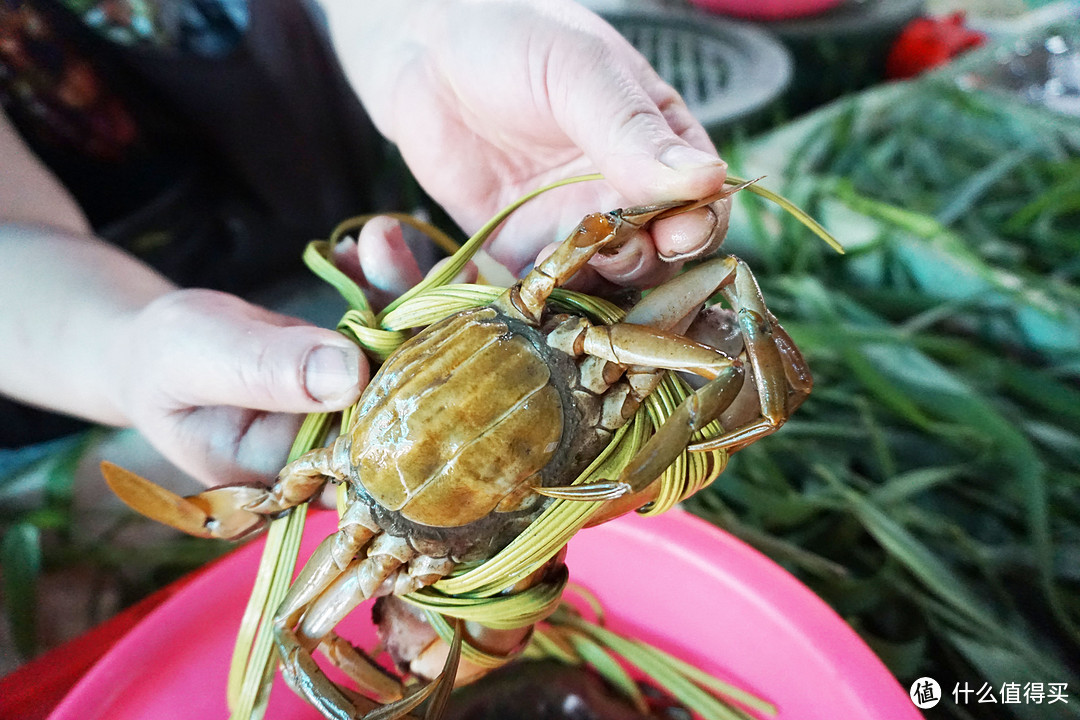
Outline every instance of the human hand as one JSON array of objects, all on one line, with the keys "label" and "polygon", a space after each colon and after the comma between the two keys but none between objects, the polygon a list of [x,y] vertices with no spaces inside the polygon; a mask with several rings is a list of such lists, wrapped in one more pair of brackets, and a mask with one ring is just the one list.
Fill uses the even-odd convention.
[{"label": "human hand", "polygon": [[[617,32],[593,14],[569,0],[415,0],[399,3],[324,1],[338,52],[353,84],[380,131],[396,144],[419,182],[468,231],[473,231],[511,200],[552,181],[599,170],[607,181],[574,185],[542,196],[512,216],[488,250],[517,274],[530,264],[544,246],[561,239],[586,213],[622,205],[704,197],[721,189],[726,169],[704,131],[675,92]],[[676,272],[682,259],[716,250],[726,230],[728,203],[661,221],[611,255],[598,254],[590,264],[603,277],[621,284],[652,285]]]},{"label": "human hand", "polygon": [[[176,290],[160,295],[121,324],[111,343],[110,375],[116,378],[114,404],[123,424],[131,424],[173,463],[207,485],[264,482],[280,471],[304,413],[337,411],[355,402],[368,380],[369,365],[359,348],[337,332],[308,325],[299,320],[266,310],[229,294],[207,290]],[[361,284],[377,307],[421,280],[421,272],[405,243],[398,222],[379,216],[366,225],[357,239],[338,244],[334,263]]]},{"label": "human hand", "polygon": [[[164,277],[120,248],[93,237],[89,224],[63,188],[20,141],[0,111],[0,163],[34,192],[5,195],[0,185],[0,333],[10,352],[0,353],[0,393],[20,401],[103,424],[135,427],[170,461],[207,485],[262,481],[274,476],[282,466],[301,418],[296,413],[339,410],[354,401],[369,378],[366,361],[357,348],[332,330],[314,328],[222,293],[194,290],[180,291]],[[376,303],[398,295],[421,278],[396,224],[380,217],[361,233],[359,242],[341,243],[335,261],[367,289]]]},{"label": "human hand", "polygon": [[368,375],[367,363],[359,349],[339,334],[260,308],[232,295],[208,290],[176,290],[155,299],[122,326],[113,346],[111,373],[117,380],[114,402],[125,424],[132,425],[171,462],[207,485],[265,481],[280,470],[300,423],[301,413],[337,410],[355,401]]}]

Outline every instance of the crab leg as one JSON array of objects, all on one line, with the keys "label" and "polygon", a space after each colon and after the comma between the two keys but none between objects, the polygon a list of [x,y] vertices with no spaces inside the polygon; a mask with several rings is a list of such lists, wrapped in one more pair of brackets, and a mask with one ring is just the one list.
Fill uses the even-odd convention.
[{"label": "crab leg", "polygon": [[719,289],[735,310],[746,347],[746,354],[752,365],[761,408],[761,417],[724,433],[713,439],[690,446],[692,450],[738,449],[777,430],[812,391],[813,381],[805,360],[791,339],[767,308],[755,278],[744,262],[737,260],[732,282]]},{"label": "crab leg", "polygon": [[319,649],[330,662],[363,689],[364,694],[377,702],[385,704],[401,699],[404,695],[404,688],[400,679],[381,667],[365,652],[337,634],[332,632],[319,644]]},{"label": "crab leg", "polygon": [[[338,532],[321,544],[290,589],[275,615],[274,634],[282,662],[282,675],[291,687],[321,709],[329,717],[353,718],[356,711],[371,712],[368,698],[350,698],[326,676],[313,659],[312,650],[325,644],[332,662],[336,663],[366,691],[385,698],[399,692],[373,663],[349,644],[333,635],[333,628],[364,600],[392,592],[409,592],[437,580],[451,570],[454,563],[447,558],[435,558],[416,554],[406,539],[376,532],[377,528],[365,505],[357,503],[349,507]],[[423,699],[413,694],[382,706],[379,717],[393,718],[406,713]],[[436,681],[424,693],[431,692],[439,685]]]},{"label": "crab leg", "polygon": [[111,463],[103,462],[101,468],[109,487],[131,508],[152,519],[197,537],[237,540],[262,528],[269,518],[309,500],[320,491],[329,478],[344,480],[337,468],[348,467],[347,457],[348,447],[343,435],[329,447],[313,450],[284,467],[273,485],[237,485],[214,488],[192,496],[182,497],[134,473]]},{"label": "crab leg", "polygon": [[357,555],[368,541],[372,539],[380,529],[371,517],[368,507],[362,503],[355,503],[349,506],[339,522],[339,529],[320,543],[290,587],[288,592],[276,611],[276,618],[285,625],[294,626],[307,606],[327,589],[354,561]]},{"label": "crab leg", "polygon": [[381,704],[362,695],[346,691],[330,681],[316,663],[310,652],[306,651],[295,642],[289,643],[282,649],[281,643],[292,631],[275,630],[275,634],[282,652],[282,676],[288,686],[306,699],[325,717],[335,720],[357,720],[367,719],[392,720],[404,717],[427,698],[440,686],[441,678],[418,688],[401,698],[386,704]]},{"label": "crab leg", "polygon": [[629,310],[623,319],[623,323],[648,326],[677,333],[683,333],[710,297],[716,293],[718,288],[717,273],[727,274],[729,262],[727,257],[715,257],[699,264],[650,290],[642,299]]},{"label": "crab leg", "polygon": [[756,182],[751,180],[722,190],[709,198],[697,201],[676,201],[588,215],[581,222],[557,248],[554,252],[492,304],[501,310],[533,324],[538,324],[546,302],[553,289],[562,285],[581,269],[599,250],[618,248],[636,232],[655,219],[685,212],[723,199]]},{"label": "crab leg", "polygon": [[[313,648],[342,620],[360,603],[381,593],[384,584],[402,566],[406,564],[417,555],[406,539],[384,534],[376,536],[366,550],[366,556],[352,561],[314,600],[306,604],[297,635],[303,645],[308,648]],[[291,618],[283,613],[291,603],[284,603],[277,620],[287,625]],[[386,592],[392,591],[392,586],[386,588]]]},{"label": "crab leg", "polygon": [[[582,345],[583,352],[624,365],[643,365],[661,369],[687,370],[711,380],[684,401],[630,462],[616,481],[563,488],[543,488],[536,491],[554,497],[577,500],[609,500],[644,490],[687,447],[692,435],[714,419],[733,402],[743,382],[742,364],[713,349],[674,335],[663,344],[648,340],[650,335],[659,340],[664,333],[638,325],[588,327]],[[663,303],[680,297],[695,301],[702,293],[701,277],[712,275],[712,288],[721,292],[736,311],[760,402],[761,417],[690,448],[694,450],[737,449],[778,429],[808,394],[813,384],[806,363],[789,337],[766,307],[755,278],[742,260],[729,256],[701,265],[701,275],[671,288],[654,291],[663,293],[636,316],[638,320],[660,318],[661,323],[677,323],[675,315],[666,316]],[[709,361],[699,348],[704,348],[725,359]],[[608,348],[598,338],[603,333],[611,340]],[[677,305],[680,314],[687,304]]]},{"label": "crab leg", "polygon": [[625,221],[619,211],[587,215],[554,252],[496,300],[493,304],[505,313],[515,316],[532,324],[538,324],[546,302],[553,289],[563,284],[583,267],[600,249],[610,246],[617,247],[628,239],[638,226]]},{"label": "crab leg", "polygon": [[[633,412],[658,378],[657,370],[678,370],[692,372],[711,380],[680,404],[664,424],[639,452],[615,482],[566,487],[535,487],[536,492],[552,497],[573,500],[610,500],[643,490],[684,450],[692,435],[714,419],[733,402],[742,386],[745,373],[742,362],[715,349],[677,335],[645,326],[621,324],[586,328],[581,345],[585,354],[624,366],[648,366],[650,370],[628,378],[632,391],[628,398],[628,415]],[[646,387],[633,388],[636,383]]]},{"label": "crab leg", "polygon": [[[742,260],[729,256],[722,259],[726,272],[718,279],[718,288],[735,310],[746,347],[745,353],[754,369],[754,380],[761,407],[760,418],[728,431],[711,440],[691,446],[691,450],[710,450],[741,447],[778,429],[812,389],[812,380],[807,365],[791,339],[768,310],[753,274]],[[642,490],[681,453],[694,433],[714,418],[731,403],[735,395],[728,395],[729,388],[712,387],[725,382],[718,377],[688,397],[624,470],[616,484],[625,484],[624,493]]]}]

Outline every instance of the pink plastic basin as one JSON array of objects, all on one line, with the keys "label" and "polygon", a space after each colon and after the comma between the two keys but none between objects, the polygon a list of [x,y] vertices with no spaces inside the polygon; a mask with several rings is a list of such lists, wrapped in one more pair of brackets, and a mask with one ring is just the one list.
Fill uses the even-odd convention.
[{"label": "pink plastic basin", "polygon": [[754,20],[774,21],[806,16],[824,12],[842,4],[845,0],[757,0],[750,2],[743,0],[689,0],[692,4],[709,11],[724,15]]},{"label": "pink plastic basin", "polygon": [[[567,560],[573,580],[591,589],[607,607],[609,628],[647,641],[773,702],[779,709],[778,720],[856,718],[863,720],[917,720],[921,717],[906,693],[869,648],[831,609],[784,570],[754,550],[712,526],[679,510],[654,518],[631,516],[580,533],[572,542]],[[260,558],[262,540],[234,552],[164,603],[111,649],[54,711],[49,720],[188,720],[192,718],[227,718],[226,679],[235,636]],[[318,720],[319,714],[294,695],[278,677],[271,696],[267,720]],[[336,515],[325,512],[310,515],[301,556],[306,557],[335,526]],[[343,633],[355,641],[370,642],[374,635],[364,605],[347,620]]]}]

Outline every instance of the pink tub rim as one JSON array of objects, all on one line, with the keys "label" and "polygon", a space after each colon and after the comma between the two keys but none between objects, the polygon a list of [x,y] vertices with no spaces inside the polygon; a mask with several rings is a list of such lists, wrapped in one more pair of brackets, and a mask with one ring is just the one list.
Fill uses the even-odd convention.
[{"label": "pink tub rim", "polygon": [[[676,510],[657,517],[628,516],[582,532],[572,541],[567,560],[573,580],[589,588],[605,604],[611,629],[636,636],[766,698],[778,705],[777,720],[848,717],[870,720],[916,720],[921,717],[904,690],[857,634],[816,595],[768,558],[723,531],[683,511]],[[152,612],[97,663],[50,715],[50,720],[129,720],[227,716],[224,694],[233,641],[264,543],[260,539],[232,553]],[[319,718],[319,714],[290,693],[277,678],[266,719]],[[301,556],[306,558],[319,540],[335,528],[335,514],[323,512],[310,515]],[[349,618],[371,631],[362,609]],[[654,582],[644,594],[639,581],[644,576]],[[635,602],[618,603],[634,592]]]}]

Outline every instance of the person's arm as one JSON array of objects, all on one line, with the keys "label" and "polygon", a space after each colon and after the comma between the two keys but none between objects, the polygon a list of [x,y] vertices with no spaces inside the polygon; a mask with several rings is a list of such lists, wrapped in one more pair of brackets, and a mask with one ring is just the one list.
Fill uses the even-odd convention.
[{"label": "person's arm", "polygon": [[114,361],[112,347],[124,324],[151,301],[174,290],[169,282],[130,257],[87,234],[80,234],[44,224],[1,222],[0,231],[0,331],[5,350],[0,356],[0,392],[24,402],[106,424],[123,425],[129,422],[119,405],[109,367]]},{"label": "person's arm", "polygon": [[87,235],[92,231],[82,211],[68,192],[31,152],[1,108],[0,110],[0,189],[0,222],[40,224],[79,235]]},{"label": "person's arm", "polygon": [[122,320],[155,299],[175,289],[169,282],[134,259],[94,238],[87,220],[70,194],[30,151],[4,114],[0,112],[0,231],[0,334],[6,351],[0,354],[0,392],[25,402],[104,423],[125,425],[126,419],[116,404],[105,370],[110,352],[108,347]]},{"label": "person's arm", "polygon": [[331,330],[314,328],[249,304],[236,297],[208,290],[181,290],[135,258],[94,237],[80,209],[56,179],[27,148],[5,117],[0,113],[0,301],[0,393],[37,406],[107,424],[135,426],[175,464],[207,483],[261,479],[278,471],[299,420],[292,413],[337,409],[354,401],[367,377],[367,363],[356,347]]}]

